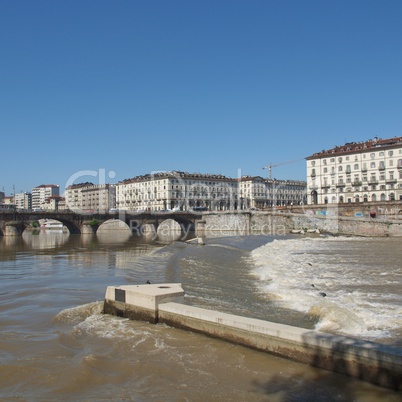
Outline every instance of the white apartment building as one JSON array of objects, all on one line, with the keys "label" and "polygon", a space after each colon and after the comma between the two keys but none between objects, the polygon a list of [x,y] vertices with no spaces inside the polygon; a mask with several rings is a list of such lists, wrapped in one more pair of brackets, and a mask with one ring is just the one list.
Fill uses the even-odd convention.
[{"label": "white apartment building", "polygon": [[266,183],[262,177],[258,176],[242,176],[238,181],[239,207],[240,210],[252,208],[261,208],[266,206],[266,202],[267,190]]},{"label": "white apartment building", "polygon": [[85,183],[75,184],[68,186],[65,190],[65,208],[73,211],[88,212],[97,212],[104,213],[115,207],[116,191],[115,186],[111,184],[101,184],[97,185],[87,182]]},{"label": "white apartment building", "polygon": [[305,201],[306,187],[306,182],[278,180],[266,180],[259,176],[244,176],[239,179],[228,178],[222,175],[191,173],[193,174],[175,171],[171,172],[163,172],[139,176],[119,182],[116,186],[116,206],[119,210],[136,211],[189,210],[196,208],[201,208],[212,211],[236,210],[254,208],[263,208],[280,205],[298,204]]},{"label": "white apartment building", "polygon": [[58,185],[50,184],[44,184],[39,186],[32,189],[32,209],[44,209],[45,204],[49,198],[55,196],[59,196],[59,187]]},{"label": "white apartment building", "polygon": [[402,137],[397,137],[386,139],[375,138],[369,141],[349,143],[316,153],[306,158],[307,164],[308,192],[308,204],[315,204],[352,203],[402,200]]},{"label": "white apartment building", "polygon": [[32,197],[31,193],[23,192],[24,193],[15,194],[14,199],[15,205],[17,209],[30,210],[32,207]]},{"label": "white apartment building", "polygon": [[170,172],[161,172],[139,176],[119,182],[116,186],[116,206],[119,210],[134,211],[189,210],[193,208],[204,208],[208,210],[224,210],[235,209],[237,202],[237,181],[222,175],[191,173],[175,171]]},{"label": "white apartment building", "polygon": [[298,205],[306,203],[306,187],[307,183],[305,181],[289,180],[265,179],[259,176],[244,176],[238,180],[239,184],[239,191],[240,209],[256,208],[261,209],[279,206],[294,205]]}]

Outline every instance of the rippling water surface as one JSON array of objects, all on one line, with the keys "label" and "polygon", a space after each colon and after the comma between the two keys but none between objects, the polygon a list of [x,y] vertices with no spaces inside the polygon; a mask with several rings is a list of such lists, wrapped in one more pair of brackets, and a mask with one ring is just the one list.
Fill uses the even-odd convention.
[{"label": "rippling water surface", "polygon": [[94,401],[98,400],[169,401],[401,401],[400,394],[336,374],[320,370],[221,341],[161,325],[153,325],[100,314],[107,285],[180,282],[186,293],[186,303],[242,315],[401,345],[402,325],[402,276],[400,239],[320,238],[249,236],[206,239],[205,247],[176,242],[171,244],[147,243],[127,234],[105,233],[98,236],[78,236],[47,232],[36,236],[28,233],[16,238],[0,237],[0,399],[17,401]]}]

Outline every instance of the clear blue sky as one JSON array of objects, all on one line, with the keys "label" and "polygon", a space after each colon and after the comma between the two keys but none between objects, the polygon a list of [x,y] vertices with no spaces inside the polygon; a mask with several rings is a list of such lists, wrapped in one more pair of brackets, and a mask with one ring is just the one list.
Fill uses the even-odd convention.
[{"label": "clear blue sky", "polygon": [[146,1],[124,0],[0,0],[0,106],[1,170],[0,191],[4,187],[7,195],[21,191],[28,191],[40,184],[59,184],[62,190],[69,180],[98,182],[95,172],[104,172],[109,183],[158,170],[181,170],[190,172],[219,173],[235,178],[237,174],[268,175],[263,165],[297,161],[273,168],[273,176],[282,179],[306,179],[305,157],[321,150],[352,141],[362,141],[378,136],[384,138],[402,136],[402,1],[398,0],[263,0],[180,0]]}]

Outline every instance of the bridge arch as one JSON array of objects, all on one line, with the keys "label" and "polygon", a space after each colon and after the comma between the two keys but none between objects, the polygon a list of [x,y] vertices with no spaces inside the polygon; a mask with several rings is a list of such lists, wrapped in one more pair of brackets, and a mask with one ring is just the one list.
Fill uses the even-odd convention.
[{"label": "bridge arch", "polygon": [[[62,223],[68,230],[70,234],[81,234],[81,226],[82,225],[78,226],[73,222],[69,220],[61,218],[58,218],[56,219],[52,217],[53,218],[49,218],[53,221],[56,221]],[[32,220],[31,224],[33,222]]]},{"label": "bridge arch", "polygon": [[102,222],[98,227],[96,233],[100,232],[104,232],[110,230],[116,230],[131,231],[130,227],[125,220],[117,218],[111,218]]}]

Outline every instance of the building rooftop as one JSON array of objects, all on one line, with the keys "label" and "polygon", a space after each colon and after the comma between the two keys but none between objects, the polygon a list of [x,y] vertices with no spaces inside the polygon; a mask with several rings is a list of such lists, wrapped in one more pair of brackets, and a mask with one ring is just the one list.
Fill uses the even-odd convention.
[{"label": "building rooftop", "polygon": [[67,189],[71,189],[80,188],[88,186],[92,186],[95,185],[91,182],[83,182],[85,183],[81,183],[73,184],[67,187]]},{"label": "building rooftop", "polygon": [[371,139],[364,142],[351,142],[341,146],[336,146],[333,148],[316,153],[306,158],[307,160],[330,156],[335,155],[335,156],[340,155],[356,153],[361,152],[366,152],[372,149],[385,148],[391,148],[397,146],[402,146],[402,137],[397,137],[385,139],[376,137],[373,139]]},{"label": "building rooftop", "polygon": [[50,184],[44,184],[40,185],[36,187],[35,186],[35,190],[37,188],[56,188],[60,187],[58,185]]},{"label": "building rooftop", "polygon": [[232,179],[220,174],[211,174],[191,173],[179,171],[169,171],[167,172],[158,172],[150,174],[140,175],[132,178],[121,180],[123,181],[118,182],[122,184],[127,184],[133,182],[137,182],[146,181],[164,178],[174,178],[201,179],[206,180],[204,179],[215,180],[234,180]]}]

